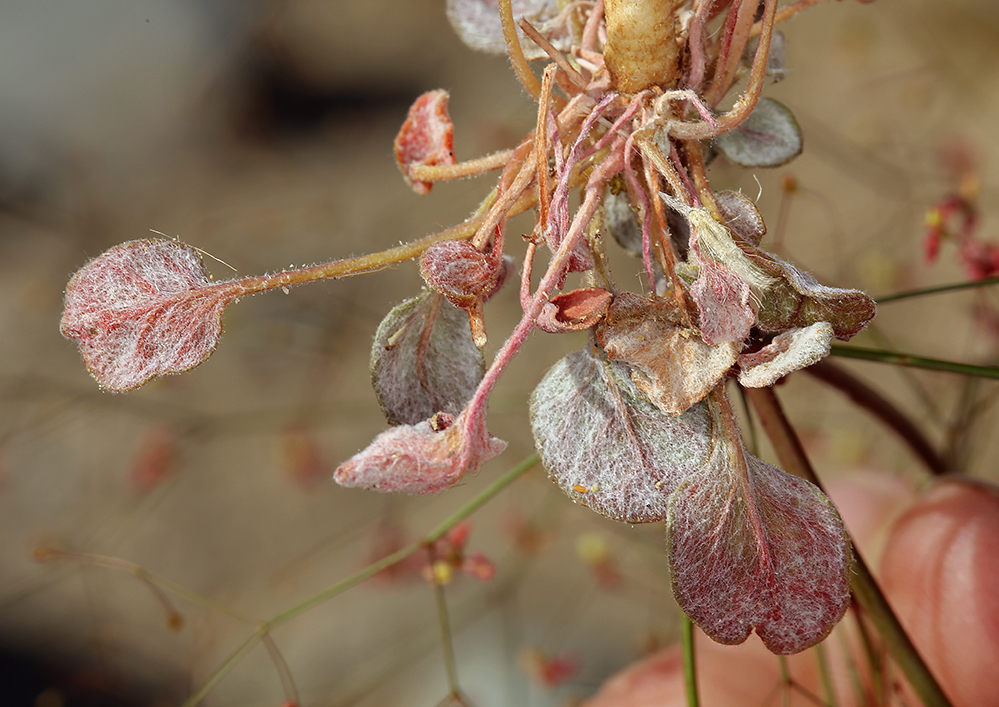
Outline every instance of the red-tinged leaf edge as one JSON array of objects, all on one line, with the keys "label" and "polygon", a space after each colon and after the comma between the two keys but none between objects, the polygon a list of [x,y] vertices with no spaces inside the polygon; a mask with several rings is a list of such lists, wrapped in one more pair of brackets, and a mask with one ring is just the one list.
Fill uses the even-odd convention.
[{"label": "red-tinged leaf edge", "polygon": [[449,97],[448,92],[439,89],[427,92],[418,97],[409,110],[408,115],[394,141],[394,154],[404,178],[408,185],[419,194],[428,194],[433,186],[432,182],[415,180],[410,174],[410,167],[414,165],[430,166],[439,165],[452,165],[456,163],[453,151],[453,124],[448,114],[447,105]]}]

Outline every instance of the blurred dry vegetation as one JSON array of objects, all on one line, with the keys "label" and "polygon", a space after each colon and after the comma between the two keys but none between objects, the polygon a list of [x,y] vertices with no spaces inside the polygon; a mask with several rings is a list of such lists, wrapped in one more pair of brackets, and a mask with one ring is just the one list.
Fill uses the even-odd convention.
[{"label": "blurred dry vegetation", "polygon": [[[58,328],[62,288],[76,267],[113,245],[161,230],[251,274],[385,248],[448,226],[467,215],[491,186],[490,178],[438,186],[425,198],[408,191],[393,162],[390,144],[412,99],[429,88],[449,89],[459,160],[511,146],[534,124],[533,107],[502,58],[473,54],[452,35],[441,0],[130,0],[40,0],[0,3],[0,598],[0,650],[10,658],[31,656],[47,665],[37,683],[51,701],[115,694],[115,704],[175,704],[191,693],[252,629],[204,606],[176,598],[185,626],[171,631],[164,609],[146,585],[129,574],[74,562],[33,563],[31,551],[41,546],[122,558],[259,619],[271,616],[364,566],[389,523],[412,539],[425,532],[532,450],[525,399],[545,368],[585,339],[537,334],[493,396],[489,427],[511,447],[469,483],[435,498],[399,498],[338,488],[328,479],[337,463],[364,446],[385,426],[366,376],[371,336],[387,309],[420,289],[416,266],[251,298],[229,308],[220,349],[202,367],[122,396],[101,393]],[[998,241],[999,10],[991,0],[902,2],[820,4],[787,24],[789,77],[767,91],[793,109],[805,134],[805,154],[783,169],[753,173],[717,163],[710,174],[717,188],[739,188],[756,198],[782,253],[830,284],[865,288],[873,295],[964,279],[947,244],[937,265],[925,265],[921,247],[926,209],[956,187],[945,167],[947,154],[970,153],[981,182],[982,237]],[[545,705],[585,696],[608,674],[674,636],[676,616],[662,554],[662,527],[620,527],[563,499],[538,468],[475,515],[469,550],[485,551],[499,571],[489,584],[464,576],[448,587],[461,682],[477,705]],[[352,590],[276,631],[275,637],[306,705],[435,704],[446,692],[433,594],[424,582],[397,579]],[[975,475],[996,478],[994,385],[858,362],[848,366],[918,420]],[[808,376],[798,374],[781,390],[824,478],[881,467],[918,480],[918,464],[888,432]],[[995,364],[999,332],[981,311],[999,312],[999,296],[965,292],[884,305],[874,329],[856,343],[976,363]],[[283,698],[281,681],[266,651],[258,647],[217,686],[208,705],[277,705]],[[577,655],[581,670],[556,691],[540,686],[515,658],[530,648]],[[493,351],[518,317],[514,287],[486,309]],[[620,580],[616,587],[593,566],[592,554],[603,542]],[[229,277],[228,267],[206,257],[214,277]],[[616,273],[626,281],[639,265],[626,262]],[[798,184],[792,197],[780,185],[791,174]],[[20,704],[42,704],[29,689]]]}]

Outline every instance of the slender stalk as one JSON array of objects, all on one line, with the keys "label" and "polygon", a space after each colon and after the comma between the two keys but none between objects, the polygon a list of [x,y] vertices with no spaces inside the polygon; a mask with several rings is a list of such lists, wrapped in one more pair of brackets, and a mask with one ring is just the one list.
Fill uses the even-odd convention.
[{"label": "slender stalk", "polygon": [[541,85],[531,70],[517,36],[511,0],[499,0],[499,10],[501,23],[509,57],[516,76],[525,89],[536,101],[539,97]]},{"label": "slender stalk", "polygon": [[409,176],[415,181],[443,181],[474,176],[505,166],[513,156],[513,150],[504,150],[492,154],[451,165],[413,165],[407,168]]},{"label": "slender stalk", "polygon": [[976,280],[905,291],[881,297],[876,300],[879,305],[892,302],[900,301],[906,299],[930,295],[984,287],[999,284],[999,277],[993,277],[980,280]]},{"label": "slender stalk", "polygon": [[849,397],[852,401],[878,418],[897,434],[910,448],[932,474],[943,475],[949,471],[948,465],[920,429],[897,407],[876,391],[839,366],[826,359],[805,369],[806,372]]},{"label": "slender stalk", "polygon": [[818,666],[825,702],[830,707],[837,707],[838,703],[833,682],[828,659],[825,649],[824,644],[820,643],[814,647],[816,659]]},{"label": "slender stalk", "polygon": [[681,614],[681,640],[685,694],[688,707],[699,707],[699,695],[697,681],[696,662],[693,621],[685,614]]},{"label": "slender stalk", "polygon": [[259,624],[256,630],[212,674],[207,682],[184,703],[183,707],[193,707],[211,691],[214,687],[266,633],[353,587],[381,571],[401,561],[439,539],[461,521],[476,511],[536,464],[539,459],[537,454],[532,454],[495,481],[423,538],[371,564],[310,598]]},{"label": "slender stalk", "polygon": [[[855,560],[851,583],[854,598],[863,609],[888,647],[892,656],[926,707],[950,707],[950,703],[896,617],[855,545]],[[788,421],[774,392],[769,388],[759,388],[746,391],[782,464],[788,472],[801,476],[820,488],[821,484],[814,471],[795,432]]]},{"label": "slender stalk", "polygon": [[[433,585],[435,600],[441,632],[441,644],[449,691],[452,696],[457,696],[461,694],[457,670],[445,593],[443,583],[435,578]],[[431,563],[436,562],[432,544],[427,546],[430,552]]]},{"label": "slender stalk", "polygon": [[928,358],[895,352],[834,344],[831,348],[831,354],[839,356],[898,365],[986,378],[999,379],[999,367],[980,366],[944,360]]}]

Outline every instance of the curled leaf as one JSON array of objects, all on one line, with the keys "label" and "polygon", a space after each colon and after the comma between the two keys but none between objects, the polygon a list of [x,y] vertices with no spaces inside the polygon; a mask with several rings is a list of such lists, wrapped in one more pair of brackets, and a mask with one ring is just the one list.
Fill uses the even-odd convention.
[{"label": "curled leaf", "polygon": [[443,301],[440,295],[428,292],[418,297],[405,301],[390,311],[377,330],[371,352],[371,370],[372,382],[383,412],[390,424],[416,424],[440,412],[457,415],[472,396],[485,371],[485,362],[481,351],[473,342],[467,317],[464,312]]},{"label": "curled leaf", "polygon": [[819,322],[831,323],[835,337],[842,340],[847,340],[864,329],[876,314],[876,304],[869,296],[858,290],[836,288],[821,285],[808,273],[761,250],[749,254],[756,264],[775,278],[775,282],[763,292],[757,314],[757,325],[766,331],[779,332],[794,328],[803,328]]},{"label": "curled leaf", "polygon": [[[747,338],[755,319],[755,313],[749,303],[751,292],[764,290],[773,283],[773,278],[749,258],[735,242],[730,231],[705,208],[691,208],[680,205],[691,228],[690,251],[699,269],[699,274],[690,291],[699,311],[701,334],[706,343],[741,342]],[[675,199],[666,199],[671,206],[678,205]]]},{"label": "curled leaf", "polygon": [[825,638],[850,605],[849,574],[853,556],[843,523],[829,499],[811,484],[746,454],[740,439],[723,431],[728,425],[719,421],[718,407],[708,403],[718,431],[709,464],[688,477],[670,500],[667,543],[674,595],[682,609],[712,638],[724,644],[742,643],[754,629],[770,651],[781,655],[800,652]]},{"label": "curled leaf", "polygon": [[813,365],[828,355],[834,328],[827,322],[819,322],[808,327],[789,330],[776,336],[772,342],[757,352],[740,355],[738,361],[741,368],[738,381],[745,387],[769,387],[791,372]]},{"label": "curled leaf", "polygon": [[552,480],[574,501],[616,520],[632,523],[654,522],[666,518],[669,496],[683,478],[706,463],[711,451],[711,423],[703,406],[695,406],[679,417],[667,416],[643,397],[622,364],[612,364],[594,348],[567,355],[550,369],[532,393],[530,404],[531,423],[537,450]]},{"label": "curled leaf", "polygon": [[481,421],[468,419],[464,414],[445,427],[429,420],[413,425],[401,425],[388,429],[377,436],[368,447],[338,467],[334,474],[334,480],[342,486],[368,489],[384,492],[400,492],[417,495],[436,494],[454,484],[465,475],[476,473],[483,463],[499,455],[506,448],[506,443],[490,435]]},{"label": "curled leaf", "polygon": [[718,137],[714,144],[717,149],[734,163],[744,167],[775,167],[787,163],[801,152],[803,143],[800,129],[792,113],[787,107],[775,100],[768,98],[761,98],[756,107],[746,120],[736,128]]},{"label": "curled leaf", "polygon": [[714,345],[705,344],[696,330],[689,328],[682,313],[673,300],[650,300],[633,293],[622,293],[614,301],[596,332],[598,341],[610,360],[627,363],[631,369],[631,379],[653,404],[669,415],[679,415],[706,396],[735,362],[739,351],[739,345],[729,341]]},{"label": "curled leaf", "polygon": [[407,118],[393,142],[396,160],[408,185],[419,194],[428,194],[432,187],[432,182],[414,180],[409,169],[414,166],[454,165],[456,161],[453,152],[453,124],[450,119],[447,109],[449,94],[443,90],[434,90],[425,93],[418,97],[409,110]]},{"label": "curled leaf", "polygon": [[600,288],[581,288],[554,296],[536,319],[537,327],[549,333],[560,333],[585,330],[593,327],[602,319],[610,304],[613,295],[608,291]]},{"label": "curled leaf", "polygon": [[146,239],[122,243],[89,262],[74,275],[67,286],[60,328],[63,335],[76,341],[88,370],[103,387],[118,392],[136,388],[156,376],[188,370],[203,362],[214,350],[221,331],[221,316],[226,306],[243,292],[239,286],[231,282],[210,283],[196,249],[182,243],[160,239]]}]

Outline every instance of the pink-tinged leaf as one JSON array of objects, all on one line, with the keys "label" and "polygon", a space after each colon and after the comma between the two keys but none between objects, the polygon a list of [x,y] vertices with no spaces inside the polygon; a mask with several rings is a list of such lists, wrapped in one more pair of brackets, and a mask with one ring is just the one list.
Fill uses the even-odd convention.
[{"label": "pink-tinged leaf", "polygon": [[752,291],[761,292],[773,283],[773,278],[755,264],[737,244],[728,228],[717,220],[706,208],[691,208],[667,197],[663,198],[685,216],[690,226],[690,253],[698,268],[698,277],[689,291],[699,311],[701,335],[704,341],[711,345],[723,342],[743,342],[748,336],[755,319],[755,313],[749,303]]},{"label": "pink-tinged leaf", "polygon": [[725,226],[737,237],[743,241],[757,247],[767,231],[766,225],[754,202],[742,193],[728,190],[715,192],[715,200]]},{"label": "pink-tinged leaf", "polygon": [[388,429],[377,436],[369,446],[341,465],[334,473],[334,478],[341,486],[363,488],[384,492],[401,492],[416,495],[435,494],[453,485],[465,475],[476,473],[483,463],[499,455],[506,448],[506,443],[490,435],[482,422],[476,419],[469,421],[463,413],[451,425],[443,427],[431,420],[412,425],[402,425]]},{"label": "pink-tinged leaf", "polygon": [[[464,43],[472,49],[497,54],[507,53],[500,20],[498,0],[447,0],[447,15],[455,31]],[[559,15],[559,4],[557,0],[512,0],[512,9],[515,23],[524,17],[561,50],[568,51],[571,44],[565,27],[556,27],[552,21]],[[528,39],[518,27],[517,32],[526,57],[530,59],[539,59],[547,55]]]},{"label": "pink-tinged leaf", "polygon": [[707,403],[718,432],[709,464],[688,477],[670,500],[667,543],[674,595],[682,609],[714,640],[729,644],[742,643],[754,629],[770,651],[779,654],[797,653],[824,639],[843,615],[850,602],[849,575],[853,556],[843,523],[831,502],[815,486],[746,454],[740,439],[724,432],[735,428],[720,421],[715,402]]},{"label": "pink-tinged leaf", "polygon": [[766,346],[756,352],[740,355],[738,361],[741,368],[739,383],[746,387],[768,387],[790,373],[815,364],[829,354],[833,330],[829,322],[819,322],[805,328],[789,330],[778,335]]},{"label": "pink-tinged leaf", "polygon": [[597,340],[610,360],[627,363],[631,368],[631,379],[653,404],[669,415],[678,416],[706,396],[735,362],[739,351],[739,344],[727,341],[712,346],[703,341],[697,331],[691,328],[673,300],[650,300],[633,293],[622,293],[613,302],[604,320],[596,330]]},{"label": "pink-tinged leaf", "polygon": [[698,259],[700,267],[699,275],[689,291],[697,306],[700,318],[701,338],[710,345],[726,342],[741,342],[748,337],[755,316],[749,304],[750,288],[747,282],[739,277],[737,273],[724,265],[705,259]]},{"label": "pink-tinged leaf", "polygon": [[683,478],[705,465],[711,452],[711,423],[703,406],[695,406],[679,417],[670,417],[651,404],[631,381],[626,366],[608,361],[597,349],[575,352],[555,363],[532,393],[530,406],[532,430],[539,455],[551,478],[574,502],[581,503],[610,518],[631,523],[655,522],[667,517],[669,496]]},{"label": "pink-tinged leaf", "polygon": [[599,288],[581,288],[554,296],[537,318],[536,323],[539,328],[549,333],[561,333],[585,330],[593,327],[602,319],[613,297],[609,291]]},{"label": "pink-tinged leaf", "polygon": [[221,316],[226,306],[243,292],[240,288],[223,283],[210,284],[196,250],[184,244],[167,240],[150,239],[126,242],[111,249],[82,267],[68,283],[60,329],[63,335],[76,341],[88,370],[102,386],[113,391],[124,391],[136,388],[156,376],[188,370],[203,362],[213,351],[221,331]]},{"label": "pink-tinged leaf", "polygon": [[631,381],[624,366],[606,361],[598,350],[591,349],[568,355],[551,368],[531,396],[531,420],[537,449],[553,481],[573,500],[609,517],[631,523],[668,519],[668,553],[675,595],[680,606],[708,635],[723,643],[740,643],[755,629],[770,650],[782,654],[798,652],[823,639],[842,616],[849,602],[849,573],[852,556],[844,527],[831,502],[814,486],[747,455],[721,388],[677,418],[668,416],[649,403]]},{"label": "pink-tinged leaf", "polygon": [[394,307],[377,329],[371,353],[371,369],[372,383],[384,414],[391,425],[416,424],[440,412],[458,415],[473,394],[485,372],[483,352],[474,344],[466,314],[443,300],[440,295],[429,292]]},{"label": "pink-tinged leaf", "polygon": [[836,338],[846,340],[863,330],[876,314],[876,303],[862,291],[829,287],[820,284],[808,273],[767,253],[755,249],[747,254],[761,269],[774,277],[774,282],[761,294],[756,324],[763,330],[777,332],[795,328],[804,328],[819,322],[831,323]]},{"label": "pink-tinged leaf", "polygon": [[443,90],[434,90],[421,94],[410,108],[407,118],[394,141],[394,150],[396,159],[406,181],[413,190],[420,194],[428,194],[433,186],[432,182],[415,180],[411,175],[410,168],[416,166],[452,165],[456,163],[453,151],[453,125],[448,114],[447,105],[449,94]]}]

